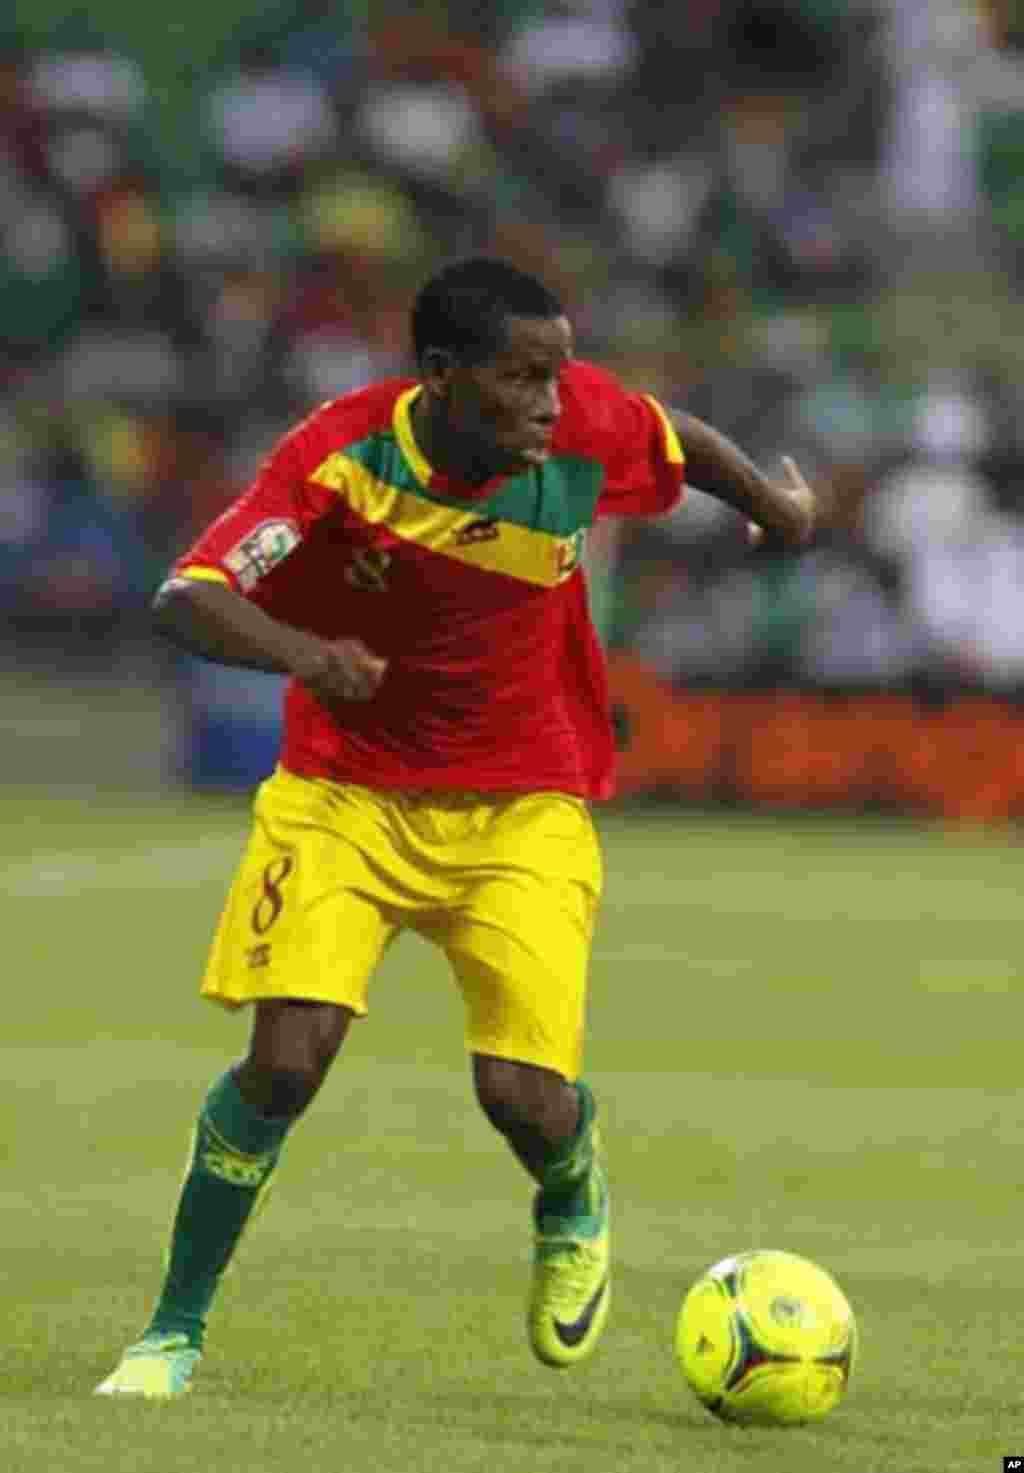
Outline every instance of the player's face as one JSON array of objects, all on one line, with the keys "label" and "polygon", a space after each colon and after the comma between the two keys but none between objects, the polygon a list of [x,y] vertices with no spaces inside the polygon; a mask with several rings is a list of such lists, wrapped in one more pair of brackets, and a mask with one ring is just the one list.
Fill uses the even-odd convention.
[{"label": "player's face", "polygon": [[491,475],[521,472],[546,461],[560,412],[559,381],[563,367],[572,355],[572,330],[567,318],[509,317],[506,321],[505,343],[495,354],[480,363],[451,365],[447,373],[443,400],[448,430],[468,464]]}]

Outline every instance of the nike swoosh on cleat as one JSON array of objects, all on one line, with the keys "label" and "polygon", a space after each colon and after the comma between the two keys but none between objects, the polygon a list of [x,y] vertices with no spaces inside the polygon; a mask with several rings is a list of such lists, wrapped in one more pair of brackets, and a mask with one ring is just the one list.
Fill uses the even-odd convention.
[{"label": "nike swoosh on cleat", "polygon": [[560,1341],[567,1347],[571,1348],[576,1346],[583,1340],[589,1329],[609,1282],[607,1276],[599,1286],[579,1317],[573,1322],[565,1323],[555,1318],[553,1322],[555,1331]]}]

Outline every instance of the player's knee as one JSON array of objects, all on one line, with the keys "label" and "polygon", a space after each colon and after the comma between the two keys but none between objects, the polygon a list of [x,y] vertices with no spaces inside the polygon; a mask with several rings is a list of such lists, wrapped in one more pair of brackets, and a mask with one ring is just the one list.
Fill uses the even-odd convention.
[{"label": "player's knee", "polygon": [[333,1007],[328,1010],[321,1010],[323,1014],[314,1042],[315,1060],[322,1077],[326,1075],[338,1052],[346,1036],[353,1014],[350,1009],[342,1007]]},{"label": "player's knee", "polygon": [[269,1000],[258,1005],[248,1052],[236,1071],[236,1079],[244,1097],[264,1115],[272,1117],[296,1117],[305,1110],[322,1084],[344,1037],[351,1015],[350,1010],[339,1007],[281,1000]]}]

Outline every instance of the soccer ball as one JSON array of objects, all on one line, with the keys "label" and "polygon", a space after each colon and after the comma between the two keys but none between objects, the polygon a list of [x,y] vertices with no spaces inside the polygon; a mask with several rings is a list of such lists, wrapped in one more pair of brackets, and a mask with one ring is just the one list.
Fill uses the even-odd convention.
[{"label": "soccer ball", "polygon": [[857,1330],[852,1308],[836,1282],[820,1266],[791,1253],[773,1250],[755,1250],[724,1259],[706,1271],[690,1288],[679,1311],[675,1336],[675,1352],[684,1377],[700,1401],[717,1416],[729,1422],[770,1425],[803,1423],[823,1418],[844,1396],[856,1354]]}]

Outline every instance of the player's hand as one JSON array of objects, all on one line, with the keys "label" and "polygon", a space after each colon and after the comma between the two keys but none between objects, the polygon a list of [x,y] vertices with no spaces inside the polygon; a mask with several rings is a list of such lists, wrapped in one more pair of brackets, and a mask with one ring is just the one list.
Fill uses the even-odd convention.
[{"label": "player's hand", "polygon": [[377,692],[388,667],[388,661],[374,653],[358,639],[344,639],[320,643],[304,662],[296,667],[294,673],[319,701],[329,709],[343,703],[370,701]]},{"label": "player's hand", "polygon": [[[817,516],[817,500],[814,492],[791,457],[785,456],[781,459],[786,479],[777,489],[790,505],[789,509],[794,513],[791,527],[784,533],[777,533],[788,545],[802,546],[809,540],[814,530]],[[765,540],[766,530],[757,523],[747,522],[747,541],[753,546],[758,546]]]}]

